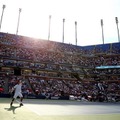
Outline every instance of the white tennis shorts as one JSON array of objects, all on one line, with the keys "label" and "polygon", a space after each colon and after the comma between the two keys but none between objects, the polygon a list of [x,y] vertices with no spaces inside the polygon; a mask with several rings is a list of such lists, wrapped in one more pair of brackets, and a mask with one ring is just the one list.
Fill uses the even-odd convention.
[{"label": "white tennis shorts", "polygon": [[16,92],[13,97],[14,98],[16,99],[17,97],[21,97],[19,98],[23,97],[22,93],[18,92]]}]

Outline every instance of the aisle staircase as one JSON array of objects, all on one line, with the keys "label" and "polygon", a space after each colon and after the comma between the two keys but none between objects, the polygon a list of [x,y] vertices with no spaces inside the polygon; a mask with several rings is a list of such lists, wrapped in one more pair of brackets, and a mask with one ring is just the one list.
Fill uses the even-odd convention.
[{"label": "aisle staircase", "polygon": [[25,79],[26,82],[28,86],[31,90],[34,95],[35,95],[35,92],[32,87],[28,79]]},{"label": "aisle staircase", "polygon": [[4,93],[7,94],[9,91],[8,83],[8,79],[9,78],[5,77],[5,80],[3,88],[4,89]]}]

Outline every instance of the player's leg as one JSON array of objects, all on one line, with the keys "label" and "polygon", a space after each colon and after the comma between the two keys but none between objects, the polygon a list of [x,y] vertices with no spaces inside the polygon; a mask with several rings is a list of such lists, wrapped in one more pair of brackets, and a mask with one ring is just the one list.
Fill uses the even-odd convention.
[{"label": "player's leg", "polygon": [[21,97],[20,100],[20,106],[23,106],[22,100],[23,102],[23,97]]},{"label": "player's leg", "polygon": [[19,94],[20,100],[20,106],[23,106],[23,102],[22,104],[23,99],[23,95],[21,93]]},{"label": "player's leg", "polygon": [[19,94],[15,93],[10,104],[12,106],[15,99],[16,99],[18,95]]},{"label": "player's leg", "polygon": [[15,98],[12,98],[12,100],[10,104],[12,106],[13,103]]}]

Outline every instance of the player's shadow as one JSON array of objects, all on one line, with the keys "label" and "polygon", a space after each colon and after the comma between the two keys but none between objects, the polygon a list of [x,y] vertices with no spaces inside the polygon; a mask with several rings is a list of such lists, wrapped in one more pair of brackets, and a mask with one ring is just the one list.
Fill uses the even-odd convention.
[{"label": "player's shadow", "polygon": [[10,108],[3,108],[8,111],[12,111],[13,113],[14,114],[15,114],[15,110],[18,108],[20,108],[20,106],[10,106]]}]

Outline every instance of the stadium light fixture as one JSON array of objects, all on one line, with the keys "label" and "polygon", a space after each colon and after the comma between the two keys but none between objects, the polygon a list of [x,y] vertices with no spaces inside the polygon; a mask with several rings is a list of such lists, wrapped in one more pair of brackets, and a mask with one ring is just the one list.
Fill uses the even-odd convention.
[{"label": "stadium light fixture", "polygon": [[22,9],[20,7],[19,10],[18,21],[17,25],[16,36],[18,34],[19,24],[20,20],[20,16]]},{"label": "stadium light fixture", "polygon": [[51,15],[49,15],[49,20],[48,33],[48,41],[50,39],[50,35],[51,27]]},{"label": "stadium light fixture", "polygon": [[77,45],[77,21],[75,21],[75,37],[76,47]]},{"label": "stadium light fixture", "polygon": [[63,19],[63,34],[62,41],[64,44],[64,27],[65,19]]},{"label": "stadium light fixture", "polygon": [[4,10],[6,7],[6,5],[3,5],[2,9],[3,8],[1,17],[0,24],[0,32],[1,30],[2,22],[4,11]]},{"label": "stadium light fixture", "polygon": [[104,45],[104,35],[103,24],[103,19],[101,19],[101,23],[102,35],[102,39]]},{"label": "stadium light fixture", "polygon": [[120,42],[119,32],[118,21],[118,17],[115,17],[116,24],[117,28],[118,38],[118,42]]}]

